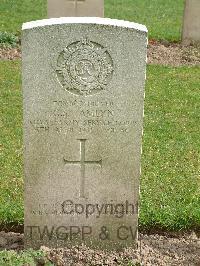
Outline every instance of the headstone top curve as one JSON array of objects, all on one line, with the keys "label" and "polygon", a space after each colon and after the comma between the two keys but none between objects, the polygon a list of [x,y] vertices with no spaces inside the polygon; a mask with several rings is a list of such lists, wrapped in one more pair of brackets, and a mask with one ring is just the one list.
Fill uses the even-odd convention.
[{"label": "headstone top curve", "polygon": [[140,24],[123,20],[112,19],[108,18],[90,17],[61,17],[59,18],[53,18],[40,20],[23,23],[22,28],[22,30],[25,30],[40,27],[48,26],[52,25],[71,24],[93,24],[102,25],[115,26],[128,28],[137,30],[143,32],[147,33],[148,31],[145,25]]}]

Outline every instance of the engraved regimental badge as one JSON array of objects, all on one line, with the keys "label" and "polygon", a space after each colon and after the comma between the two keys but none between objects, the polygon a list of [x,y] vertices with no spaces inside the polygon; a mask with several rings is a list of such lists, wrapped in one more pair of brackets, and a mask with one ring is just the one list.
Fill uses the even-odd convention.
[{"label": "engraved regimental badge", "polygon": [[83,39],[83,40],[71,43],[61,52],[58,58],[57,63],[57,68],[56,72],[59,81],[65,90],[77,95],[83,95],[85,96],[92,95],[106,89],[106,87],[110,81],[112,77],[113,71],[113,62],[111,57],[109,53],[106,48],[99,44],[95,42],[90,41],[87,39]]}]

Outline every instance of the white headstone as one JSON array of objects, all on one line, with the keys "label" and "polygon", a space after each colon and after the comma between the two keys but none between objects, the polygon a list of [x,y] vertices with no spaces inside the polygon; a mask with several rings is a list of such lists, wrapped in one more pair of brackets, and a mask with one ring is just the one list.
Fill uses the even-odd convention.
[{"label": "white headstone", "polygon": [[147,30],[145,26],[129,22],[109,19],[91,18],[60,18],[32,22],[23,24],[23,39],[22,43],[23,59],[24,126],[25,199],[25,246],[37,248],[43,245],[54,247],[59,246],[68,246],[84,242],[89,246],[97,246],[105,248],[117,248],[133,245],[137,237],[139,185],[144,95],[147,39]]},{"label": "white headstone", "polygon": [[186,0],[185,4],[185,8],[183,26],[182,40],[185,44],[189,44],[193,42],[200,42],[200,0]]},{"label": "white headstone", "polygon": [[47,2],[48,12],[48,16],[49,18],[62,17],[104,17],[104,0],[48,0]]}]

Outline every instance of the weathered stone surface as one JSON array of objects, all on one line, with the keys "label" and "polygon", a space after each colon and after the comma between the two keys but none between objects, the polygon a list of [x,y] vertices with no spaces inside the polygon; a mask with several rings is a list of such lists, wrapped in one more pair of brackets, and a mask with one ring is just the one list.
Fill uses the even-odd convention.
[{"label": "weathered stone surface", "polygon": [[24,120],[24,147],[25,183],[25,237],[26,247],[53,246],[68,246],[83,242],[90,246],[99,246],[105,248],[118,248],[132,245],[137,235],[139,183],[143,112],[147,35],[147,31],[145,26],[118,20],[90,18],[62,18],[31,22],[23,25],[23,37],[22,46],[23,68]]},{"label": "weathered stone surface", "polygon": [[54,0],[49,0],[47,1],[48,11],[48,16],[49,18],[58,17],[104,17],[104,0]]},{"label": "weathered stone surface", "polygon": [[193,42],[200,42],[200,0],[186,0],[185,5],[184,19],[183,24],[183,28],[182,39],[185,44],[189,44]]}]

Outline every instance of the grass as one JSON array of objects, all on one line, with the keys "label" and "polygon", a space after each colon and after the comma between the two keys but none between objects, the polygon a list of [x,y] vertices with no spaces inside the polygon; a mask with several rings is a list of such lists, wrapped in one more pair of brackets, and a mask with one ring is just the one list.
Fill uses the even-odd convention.
[{"label": "grass", "polygon": [[0,31],[6,31],[11,32],[16,34],[20,34],[22,23],[27,21],[40,19],[45,18],[46,14],[46,1],[42,0],[35,0],[37,1],[29,0],[1,0],[0,7]]},{"label": "grass", "polygon": [[[182,22],[183,16],[184,0],[110,0],[105,0],[105,16],[107,17],[128,20],[144,24],[149,28],[149,37],[156,39],[163,39],[171,41],[178,41],[181,37]],[[7,31],[19,35],[20,33],[22,23],[33,20],[42,19],[46,17],[46,9],[47,11],[46,1],[42,0],[1,0],[0,9],[0,31]]]},{"label": "grass", "polygon": [[[200,103],[199,88],[200,78],[199,74],[200,68],[196,67],[182,67],[178,68],[158,66],[149,66],[147,76],[148,77],[146,89],[145,112],[145,120],[143,146],[142,170],[143,174],[141,180],[141,202],[140,225],[141,229],[157,227],[167,230],[173,230],[190,229],[196,227],[200,228],[200,177],[199,173],[200,161],[200,140],[199,136],[200,128],[199,122],[200,110]],[[14,222],[23,223],[23,202],[22,149],[22,102],[20,68],[20,63],[16,61],[0,61],[0,173],[1,192],[0,197],[0,222],[5,223]]]},{"label": "grass", "polygon": [[16,221],[20,223],[23,221],[23,201],[22,197],[23,193],[22,166],[22,103],[21,86],[20,65],[17,61],[6,62],[0,61],[0,136],[0,182],[1,186],[0,201],[0,220],[6,223],[12,221]]},{"label": "grass", "polygon": [[146,228],[157,227],[165,229],[177,230],[195,228],[200,228],[200,171],[200,140],[199,136],[200,128],[200,97],[199,93],[200,75],[200,68],[196,67],[185,67],[177,68],[158,66],[149,66],[146,94],[145,115],[145,122],[143,144],[143,162],[142,167],[143,171],[142,184],[141,210],[140,223],[141,227]]},{"label": "grass", "polygon": [[17,47],[18,41],[19,43],[18,37],[11,33],[4,32],[0,32],[0,48],[10,48]]},{"label": "grass", "polygon": [[181,39],[182,23],[183,18],[184,0],[130,0],[105,0],[105,13],[106,17],[116,18],[121,19],[132,21],[146,25],[149,31],[149,38],[158,39],[160,40],[163,39],[171,41],[177,41]]},{"label": "grass", "polygon": [[[45,257],[44,253],[41,251],[36,251],[30,250],[18,253],[14,251],[6,251],[6,250],[0,252],[0,265],[5,266],[20,266],[24,265],[31,266],[41,265],[46,266],[53,266],[53,264],[49,262],[48,261]],[[45,262],[42,264],[38,264],[39,260],[40,262],[41,260]]]}]

